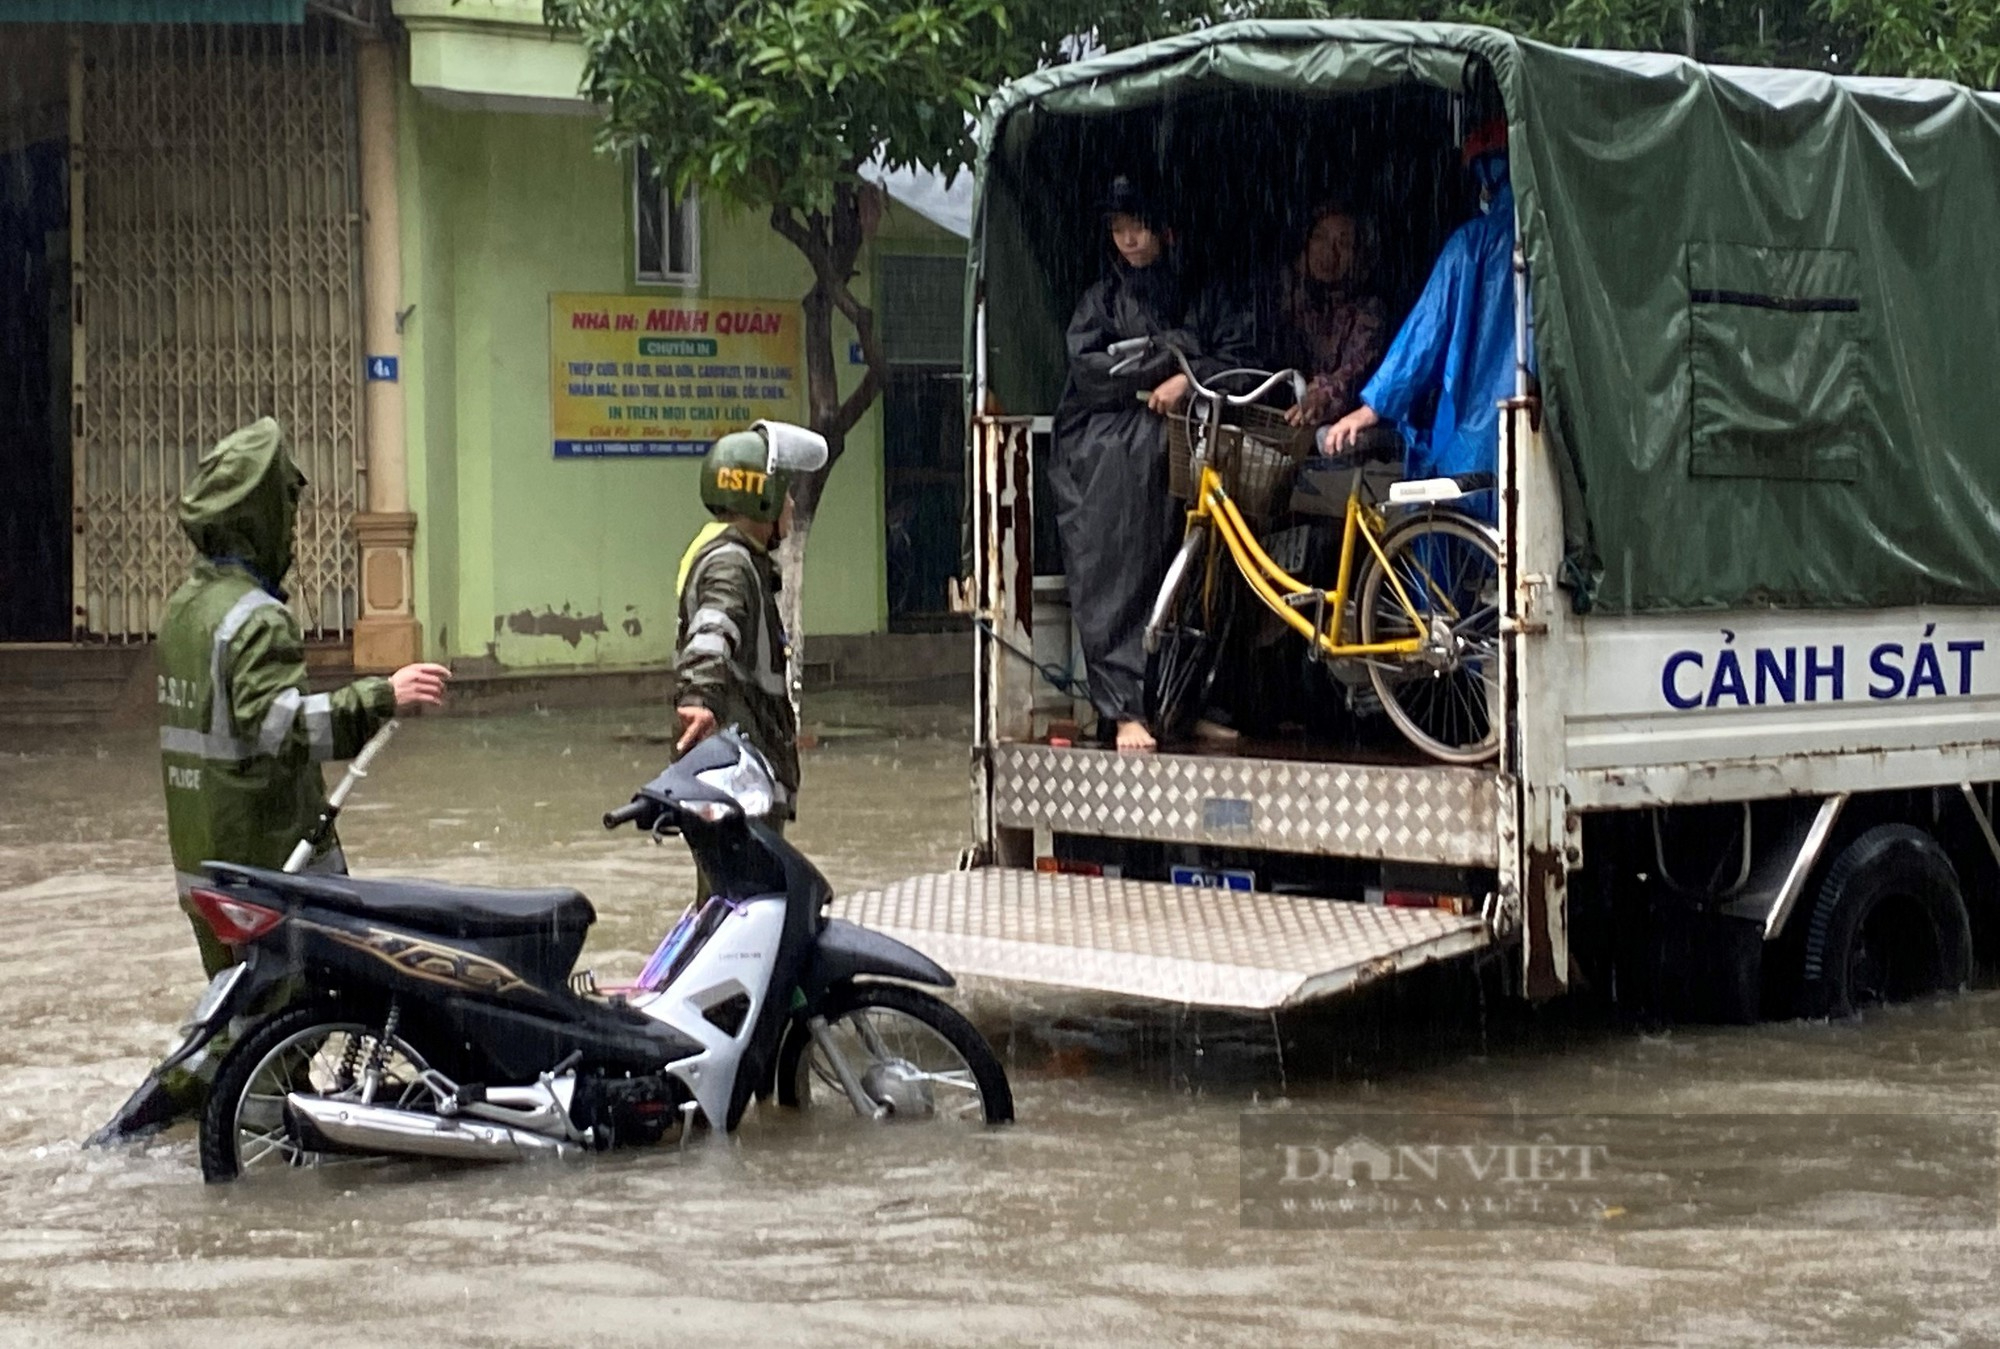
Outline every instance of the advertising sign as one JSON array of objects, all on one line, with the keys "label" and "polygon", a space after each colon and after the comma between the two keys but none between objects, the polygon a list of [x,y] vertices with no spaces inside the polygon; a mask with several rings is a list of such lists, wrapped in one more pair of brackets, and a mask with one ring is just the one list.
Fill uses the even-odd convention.
[{"label": "advertising sign", "polygon": [[550,296],[552,441],[555,458],[702,456],[717,437],[762,419],[799,421],[804,408],[799,306],[765,300],[689,299],[557,293]]}]

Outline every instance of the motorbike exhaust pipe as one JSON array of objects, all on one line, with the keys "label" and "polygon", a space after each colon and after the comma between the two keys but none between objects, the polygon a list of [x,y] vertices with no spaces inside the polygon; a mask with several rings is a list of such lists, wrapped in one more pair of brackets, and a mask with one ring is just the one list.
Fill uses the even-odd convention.
[{"label": "motorbike exhaust pipe", "polygon": [[580,1146],[494,1122],[447,1117],[294,1093],[287,1095],[287,1112],[302,1145],[313,1151],[408,1155],[481,1162],[502,1162],[561,1157],[584,1150]]}]

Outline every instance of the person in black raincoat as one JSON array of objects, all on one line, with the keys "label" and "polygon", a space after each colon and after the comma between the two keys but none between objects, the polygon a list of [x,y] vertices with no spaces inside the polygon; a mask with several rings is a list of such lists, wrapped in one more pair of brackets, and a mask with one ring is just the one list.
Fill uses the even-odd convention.
[{"label": "person in black raincoat", "polygon": [[1180,508],[1168,495],[1165,416],[1188,396],[1188,382],[1170,351],[1157,348],[1139,364],[1114,375],[1108,348],[1116,341],[1150,335],[1179,348],[1203,381],[1224,369],[1253,363],[1254,317],[1249,308],[1226,303],[1217,292],[1190,297],[1172,251],[1172,238],[1158,203],[1123,176],[1113,180],[1102,209],[1112,254],[1106,275],[1083,295],[1068,328],[1069,377],[1056,413],[1050,475],[1072,609],[1088,671],[1090,694],[1103,728],[1113,727],[1120,750],[1150,751],[1157,743],[1145,720],[1143,627],[1179,535]]}]

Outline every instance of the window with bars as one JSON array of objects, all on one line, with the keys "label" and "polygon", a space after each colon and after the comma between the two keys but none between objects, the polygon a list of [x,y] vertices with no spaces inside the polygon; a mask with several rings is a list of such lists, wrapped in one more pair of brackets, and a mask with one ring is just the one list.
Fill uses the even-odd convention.
[{"label": "window with bars", "polygon": [[674,197],[669,184],[660,177],[652,157],[642,150],[637,155],[634,176],[634,203],[635,277],[639,282],[694,287],[700,283],[699,203],[693,190]]},{"label": "window with bars", "polygon": [[876,309],[886,357],[892,364],[935,366],[958,370],[963,360],[963,321],[966,266],[963,254],[930,256],[886,254],[879,258]]}]

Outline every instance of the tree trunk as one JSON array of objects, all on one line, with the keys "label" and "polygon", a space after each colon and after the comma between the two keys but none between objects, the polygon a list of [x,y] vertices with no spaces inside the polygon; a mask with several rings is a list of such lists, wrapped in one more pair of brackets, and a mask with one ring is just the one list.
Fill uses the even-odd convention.
[{"label": "tree trunk", "polygon": [[[805,663],[806,638],[803,620],[803,569],[808,537],[825,489],[826,476],[844,453],[846,436],[871,406],[885,381],[886,363],[874,331],[872,308],[861,305],[849,288],[864,241],[864,187],[844,186],[837,188],[832,213],[813,212],[802,220],[788,208],[774,208],[771,219],[774,230],[799,248],[813,268],[815,282],[802,301],[809,426],[829,444],[826,470],[802,478],[793,488],[794,518],[792,533],[776,554],[781,576],[780,613],[791,647],[789,682],[796,711]],[[849,318],[863,350],[866,368],[859,386],[844,399],[840,395],[834,324],[835,311]]]}]

